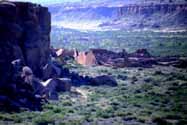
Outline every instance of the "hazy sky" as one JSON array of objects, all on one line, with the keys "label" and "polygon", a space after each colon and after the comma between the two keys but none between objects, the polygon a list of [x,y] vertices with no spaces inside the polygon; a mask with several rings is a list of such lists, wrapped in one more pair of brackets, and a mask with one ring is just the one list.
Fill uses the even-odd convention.
[{"label": "hazy sky", "polygon": [[27,1],[35,3],[46,4],[60,3],[65,2],[77,2],[82,0],[10,0],[13,1]]}]

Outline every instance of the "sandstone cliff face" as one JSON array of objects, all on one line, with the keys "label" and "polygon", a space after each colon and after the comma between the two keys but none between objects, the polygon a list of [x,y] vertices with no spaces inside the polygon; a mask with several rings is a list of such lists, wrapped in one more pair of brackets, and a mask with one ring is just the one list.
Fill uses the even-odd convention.
[{"label": "sandstone cliff face", "polygon": [[42,68],[48,61],[49,57],[50,35],[50,31],[51,27],[50,26],[51,22],[50,18],[51,18],[47,8],[37,5],[29,3],[15,2],[5,2],[0,4],[0,59],[0,82],[3,83],[7,82],[8,79],[10,79],[11,61],[12,61],[16,59],[22,59],[25,65],[31,67],[34,72],[35,76],[41,77]]},{"label": "sandstone cliff face", "polygon": [[[22,66],[27,66],[31,67],[34,72],[34,75],[40,78],[42,77],[42,67],[48,63],[50,50],[50,30],[51,18],[47,8],[37,5],[29,3],[15,2],[0,2],[0,110],[18,110],[23,107],[33,110],[41,110],[41,100],[35,97],[33,88],[31,84],[27,84],[22,77],[21,72]],[[29,78],[32,76],[30,74]]]},{"label": "sandstone cliff face", "polygon": [[[115,6],[98,6],[94,7],[90,6],[89,7],[85,6],[75,7],[61,7],[60,5],[58,6],[49,6],[49,8],[53,16],[54,21],[59,19],[60,20],[64,19],[65,20],[69,19],[74,21],[75,20],[79,19],[79,20],[83,19],[84,20],[88,20],[93,19],[91,20],[99,19],[97,20],[104,19],[112,19],[119,18],[122,16],[135,15],[140,14],[140,15],[144,14],[149,15],[156,13],[166,14],[169,13],[173,13],[177,11],[180,12],[187,12],[187,4],[152,4],[148,3],[150,4],[131,4]],[[74,18],[75,16],[76,14],[76,19]]]},{"label": "sandstone cliff face", "polygon": [[81,5],[83,6],[73,7],[65,7],[55,6],[49,7],[51,12],[53,16],[52,18],[54,22],[57,21],[64,21],[65,23],[71,21],[76,22],[92,22],[96,21],[97,22],[101,22],[99,26],[103,28],[120,29],[129,29],[150,28],[180,28],[185,29],[187,26],[187,4],[185,3],[180,4],[178,3],[159,3],[155,3],[133,4],[125,4],[106,6],[108,5],[87,6]]},{"label": "sandstone cliff face", "polygon": [[159,13],[158,12],[163,14],[172,13],[176,11],[185,12],[187,12],[187,4],[155,4],[157,5],[153,4],[143,5],[139,5],[133,4],[135,5],[131,5],[120,7],[119,10],[119,16],[125,16],[129,14],[143,14],[150,15],[155,13]]},{"label": "sandstone cliff face", "polygon": [[100,25],[102,27],[122,28],[123,29],[131,29],[154,28],[165,29],[163,28],[180,29],[186,29],[187,25],[187,4],[148,4],[140,5],[134,4],[132,5],[126,5],[118,8],[118,18],[112,21],[108,22],[106,22]]}]

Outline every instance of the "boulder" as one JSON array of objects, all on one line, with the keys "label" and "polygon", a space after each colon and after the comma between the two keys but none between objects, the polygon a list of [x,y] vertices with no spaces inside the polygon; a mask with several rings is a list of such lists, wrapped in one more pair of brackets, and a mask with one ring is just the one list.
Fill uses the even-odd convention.
[{"label": "boulder", "polygon": [[71,89],[71,80],[66,78],[60,78],[62,79],[55,78],[53,79],[48,79],[47,81],[43,82],[42,83],[42,84],[45,88],[46,94],[48,95],[49,99],[54,100],[58,100],[58,92],[63,92],[72,90]]},{"label": "boulder", "polygon": [[113,86],[113,87],[118,85],[117,82],[112,76],[102,75],[103,76],[98,76],[94,78],[93,77],[90,81],[90,85],[99,86],[100,85],[104,85]]},{"label": "boulder", "polygon": [[33,78],[32,82],[33,94],[36,96],[41,97],[46,96],[46,89],[45,88],[39,79],[35,78]]},{"label": "boulder", "polygon": [[25,83],[28,84],[32,85],[33,77],[33,73],[31,68],[27,66],[25,66],[22,68],[22,72],[21,77],[23,78]]},{"label": "boulder", "polygon": [[57,87],[57,91],[60,92],[67,91],[71,91],[71,88],[72,84],[70,79],[66,78],[61,78],[57,80],[59,83]]},{"label": "boulder", "polygon": [[75,51],[71,50],[60,48],[62,49],[58,49],[56,52],[56,55],[59,57],[64,58],[62,59],[69,58],[73,58],[74,52]]},{"label": "boulder", "polygon": [[74,86],[78,86],[85,85],[88,83],[89,83],[90,78],[89,80],[88,78],[90,77],[84,77],[79,75],[78,73],[73,72],[71,73],[70,73],[69,77],[72,81],[72,85]]},{"label": "boulder", "polygon": [[56,78],[61,76],[62,72],[62,71],[61,67],[60,67],[53,62],[51,61],[50,61],[41,69],[43,69],[42,72],[43,76],[42,79],[45,80],[49,79],[50,78]]}]

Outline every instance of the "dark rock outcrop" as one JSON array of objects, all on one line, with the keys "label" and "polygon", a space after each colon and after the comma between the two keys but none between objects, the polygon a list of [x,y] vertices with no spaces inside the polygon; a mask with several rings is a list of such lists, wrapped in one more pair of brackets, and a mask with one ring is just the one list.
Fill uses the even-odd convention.
[{"label": "dark rock outcrop", "polygon": [[[37,5],[29,3],[16,2],[12,3],[8,2],[2,2],[0,5],[0,33],[1,35],[0,40],[1,46],[2,48],[0,52],[4,53],[2,58],[1,59],[1,60],[12,61],[16,59],[21,59],[24,63],[25,65],[30,66],[36,76],[41,77],[42,73],[42,67],[48,62],[50,50],[49,51],[50,41],[50,21],[50,13],[49,13],[47,8]],[[9,63],[7,62],[7,64],[11,64]]]},{"label": "dark rock outcrop", "polygon": [[114,86],[112,87],[117,86],[117,82],[116,81],[113,77],[105,75],[101,75],[103,76],[98,76],[94,78],[91,78],[90,81],[90,85],[94,86],[105,85],[112,86]]},{"label": "dark rock outcrop", "polygon": [[58,100],[58,92],[63,92],[72,90],[71,89],[71,85],[72,87],[71,81],[70,79],[64,78],[58,79],[60,78],[53,78],[55,79],[50,79],[43,83],[44,87],[45,87],[45,91],[49,99],[54,100]]},{"label": "dark rock outcrop", "polygon": [[22,77],[21,79],[21,66],[19,66],[19,62],[22,62],[22,66],[27,65],[32,69],[34,75],[42,79],[42,67],[48,62],[49,58],[50,48],[49,49],[50,41],[50,33],[51,25],[50,27],[51,20],[50,14],[47,8],[34,4],[30,3],[18,2],[0,2],[0,99],[1,105],[5,106],[8,109],[12,109],[23,107],[28,108],[33,110],[37,110],[41,109],[41,100],[35,97],[33,88],[29,83],[28,85]]},{"label": "dark rock outcrop", "polygon": [[61,66],[57,64],[54,63],[56,62],[49,61],[48,64],[46,64],[43,68],[43,74],[42,72],[43,76],[43,78],[42,76],[43,80],[46,80],[52,78],[56,78],[61,77],[62,71]]}]

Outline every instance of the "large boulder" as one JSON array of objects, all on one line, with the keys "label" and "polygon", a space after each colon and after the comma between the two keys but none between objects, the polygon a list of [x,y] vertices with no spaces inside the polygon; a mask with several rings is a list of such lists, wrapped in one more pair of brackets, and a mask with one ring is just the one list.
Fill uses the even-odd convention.
[{"label": "large boulder", "polygon": [[90,81],[90,85],[96,86],[103,85],[113,86],[113,87],[118,85],[117,82],[112,76],[102,75],[103,76],[98,76],[94,78],[91,78]]},{"label": "large boulder", "polygon": [[62,77],[61,76],[62,72],[61,65],[60,67],[57,63],[50,61],[43,67],[43,73],[42,71],[43,76],[42,79],[45,80],[52,78]]},{"label": "large boulder", "polygon": [[56,52],[57,57],[58,57],[62,60],[70,59],[73,58],[74,54],[74,52],[75,51],[66,49],[60,48],[62,49],[58,49]]},{"label": "large boulder", "polygon": [[54,100],[58,100],[58,92],[63,92],[72,90],[71,89],[71,84],[72,86],[71,81],[72,80],[65,78],[60,78],[62,79],[58,78],[55,78],[51,79],[46,80],[48,81],[42,82],[42,84],[45,88],[46,94],[47,94],[49,99]]},{"label": "large boulder", "polygon": [[25,83],[32,85],[33,77],[33,73],[30,67],[26,66],[25,65],[22,69],[22,73],[21,76],[24,80]]}]

